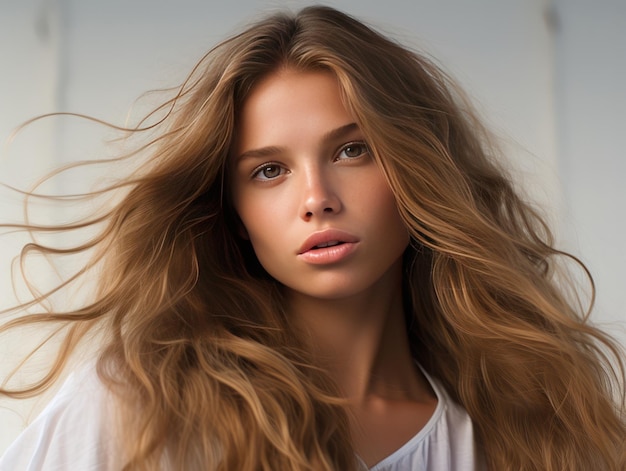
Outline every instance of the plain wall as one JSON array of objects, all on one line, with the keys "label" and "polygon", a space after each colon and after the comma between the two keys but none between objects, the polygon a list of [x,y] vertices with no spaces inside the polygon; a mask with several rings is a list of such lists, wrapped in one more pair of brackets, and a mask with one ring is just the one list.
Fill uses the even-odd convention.
[{"label": "plain wall", "polygon": [[[597,321],[607,325],[626,344],[624,325],[626,258],[620,239],[626,228],[622,209],[626,202],[626,190],[617,181],[626,176],[622,153],[626,119],[617,115],[625,108],[626,58],[626,6],[621,1],[543,0],[478,0],[366,1],[327,1],[373,24],[404,43],[432,54],[469,92],[482,116],[500,137],[518,182],[555,225],[562,246],[583,256],[599,282]],[[147,90],[176,85],[208,48],[263,10],[285,6],[295,9],[309,2],[238,1],[231,4],[198,0],[85,2],[77,0],[0,0],[0,139],[5,140],[14,127],[32,116],[53,111],[74,111],[123,125],[134,99]],[[54,167],[70,160],[101,157],[103,129],[70,119],[57,119],[32,125],[0,155],[0,181],[25,188]],[[8,408],[0,410],[0,453],[31,417],[32,403],[2,402]],[[1,236],[0,241],[0,307],[12,304],[8,265],[24,239]],[[0,221],[19,220],[22,211],[16,196],[0,189]],[[13,346],[25,344],[26,339],[0,337],[0,373],[3,358],[12,358]],[[56,191],[76,186],[80,177],[72,176],[49,190]],[[85,181],[98,176],[86,173]]]},{"label": "plain wall", "polygon": [[626,230],[626,85],[626,2],[619,0],[605,0],[593,3],[582,0],[557,0],[555,4],[557,33],[555,37],[555,80],[554,97],[557,120],[557,133],[559,173],[566,205],[563,209],[561,233],[568,246],[583,259],[593,273],[597,286],[596,316],[626,344],[626,245],[623,240]]}]

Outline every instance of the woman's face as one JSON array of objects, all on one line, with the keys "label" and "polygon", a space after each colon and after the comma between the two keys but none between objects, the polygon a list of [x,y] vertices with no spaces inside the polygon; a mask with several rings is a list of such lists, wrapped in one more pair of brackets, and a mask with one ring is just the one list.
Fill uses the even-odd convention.
[{"label": "woman's face", "polygon": [[342,103],[337,80],[328,72],[298,72],[289,69],[276,72],[258,83],[243,104],[231,166],[234,205],[256,254],[260,262],[269,274],[293,292],[318,298],[335,299],[356,295],[392,278],[397,281],[401,268],[401,258],[409,240],[408,232],[398,213],[393,195],[380,169],[368,152],[366,142],[354,119]]}]

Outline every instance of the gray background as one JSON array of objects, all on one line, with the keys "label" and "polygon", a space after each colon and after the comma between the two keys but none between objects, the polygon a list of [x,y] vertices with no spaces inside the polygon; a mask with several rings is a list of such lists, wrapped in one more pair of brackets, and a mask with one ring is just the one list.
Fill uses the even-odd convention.
[{"label": "gray background", "polygon": [[[548,217],[557,234],[560,246],[580,256],[595,275],[598,297],[593,319],[626,343],[626,250],[622,241],[626,228],[625,149],[626,123],[626,3],[622,0],[475,0],[471,2],[460,0],[344,0],[325,2],[368,21],[404,43],[433,55],[468,91],[485,120],[501,138],[508,159],[523,190]],[[295,9],[312,2],[291,1],[109,0],[0,0],[0,139],[4,143],[17,125],[33,116],[55,111],[70,111],[88,114],[121,125],[136,97],[148,90],[177,85],[201,55],[211,46],[261,12],[284,7]],[[101,128],[70,119],[55,119],[34,124],[0,151],[0,180],[25,189],[48,171],[67,161],[104,156],[100,141],[108,136]],[[10,402],[0,401],[0,453],[45,401]],[[10,261],[24,240],[16,236],[2,236],[0,246],[0,308],[14,302],[9,269]],[[0,220],[18,221],[23,213],[18,197],[0,189]],[[14,359],[17,346],[29,345],[30,336],[0,336],[0,358]],[[83,175],[74,174],[58,179],[50,191],[74,189],[98,175],[95,169]],[[48,207],[39,212],[41,219],[61,217]],[[54,277],[43,269],[34,271],[44,283]]]}]

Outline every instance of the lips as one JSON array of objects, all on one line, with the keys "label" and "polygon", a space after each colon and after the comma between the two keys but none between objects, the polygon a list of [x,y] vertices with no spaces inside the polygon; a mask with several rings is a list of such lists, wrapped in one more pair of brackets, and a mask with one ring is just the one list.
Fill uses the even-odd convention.
[{"label": "lips", "polygon": [[348,233],[333,229],[323,230],[325,231],[316,232],[307,238],[300,248],[298,253],[301,254],[311,251],[341,245],[347,243],[353,243],[358,242],[358,238]]},{"label": "lips", "polygon": [[324,248],[339,245],[343,243],[345,243],[341,241],[329,241],[331,242],[317,244],[317,245],[312,248],[312,250],[318,249],[319,248]]},{"label": "lips", "polygon": [[334,264],[343,260],[355,251],[359,241],[357,237],[351,234],[341,231],[333,229],[329,229],[323,231],[317,232],[308,237],[299,250],[297,254],[300,259],[307,263],[318,265]]}]

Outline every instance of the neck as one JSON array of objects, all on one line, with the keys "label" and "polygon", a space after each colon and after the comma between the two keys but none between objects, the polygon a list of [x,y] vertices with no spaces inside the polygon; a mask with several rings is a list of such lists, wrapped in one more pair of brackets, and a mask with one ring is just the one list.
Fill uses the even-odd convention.
[{"label": "neck", "polygon": [[399,268],[396,276],[390,277],[380,286],[376,286],[363,293],[340,299],[323,299],[308,297],[298,293],[289,293],[287,299],[289,315],[308,341],[316,361],[329,372],[344,396],[355,403],[362,403],[373,397],[382,397],[390,399],[405,399],[413,397],[421,390],[410,351],[404,318],[401,285],[401,273]]}]

